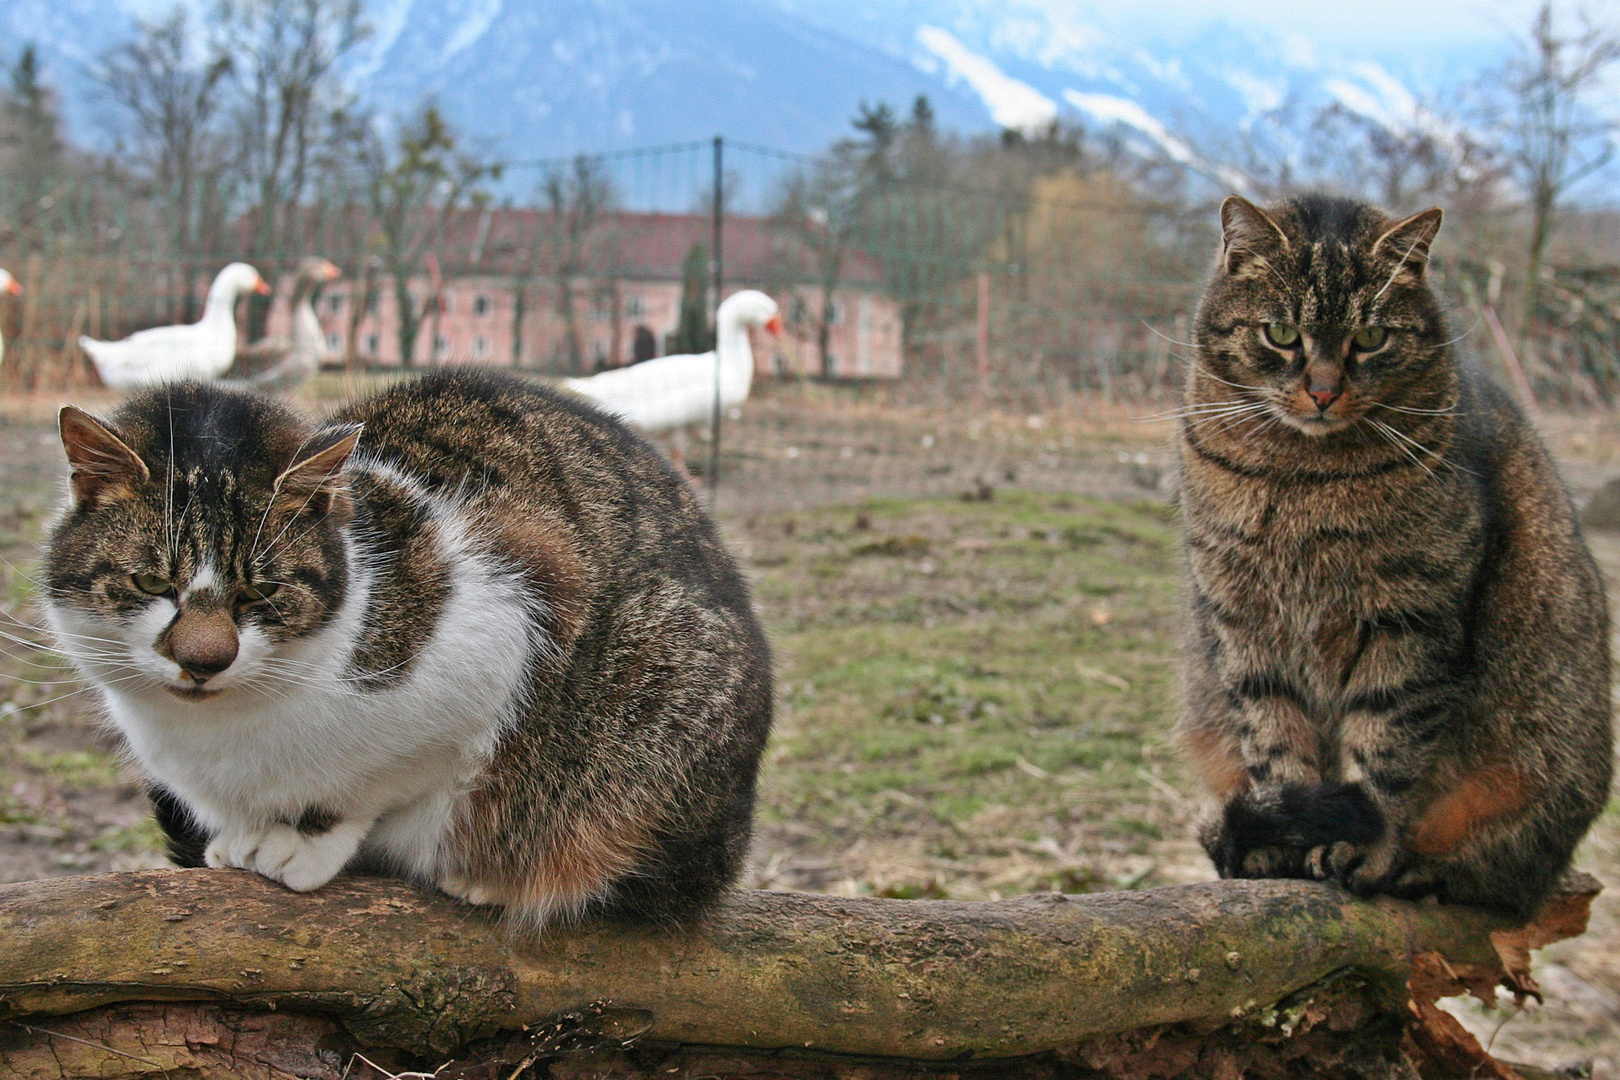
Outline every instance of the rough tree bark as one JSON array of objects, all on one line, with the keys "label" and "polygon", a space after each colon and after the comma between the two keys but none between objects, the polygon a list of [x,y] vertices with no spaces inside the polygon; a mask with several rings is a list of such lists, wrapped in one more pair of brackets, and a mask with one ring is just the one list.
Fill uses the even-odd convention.
[{"label": "rough tree bark", "polygon": [[464,1079],[514,1076],[526,1060],[545,1076],[1030,1076],[1417,1076],[1445,1076],[1448,1070],[1511,1078],[1431,1002],[1444,993],[1536,990],[1528,975],[1528,950],[1581,931],[1596,882],[1579,877],[1527,928],[1480,910],[1353,899],[1334,887],[1297,881],[1227,882],[1085,896],[1041,895],[991,903],[890,900],[739,891],[702,927],[680,932],[597,924],[525,938],[483,912],[390,880],[346,879],[304,896],[238,871],[150,871],[0,886],[0,1075],[29,1077],[307,1077],[370,1076],[356,1051],[386,1070],[416,1069]]}]

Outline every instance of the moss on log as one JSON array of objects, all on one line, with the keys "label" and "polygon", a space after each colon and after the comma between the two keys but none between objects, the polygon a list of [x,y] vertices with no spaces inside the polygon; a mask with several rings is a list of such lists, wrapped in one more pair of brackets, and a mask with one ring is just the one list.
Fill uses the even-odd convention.
[{"label": "moss on log", "polygon": [[[1554,937],[1580,932],[1594,884],[1577,883],[1560,916],[1526,930],[1486,911],[1358,899],[1325,884],[1280,881],[1226,882],[1084,896],[1040,895],[990,903],[890,900],[763,892],[736,892],[704,926],[676,933],[623,925],[589,925],[528,937],[514,934],[487,913],[391,880],[347,878],[303,896],[241,871],[162,870],[0,886],[0,1016],[11,1022],[5,1061],[18,1070],[28,1029],[57,1031],[50,1017],[123,1017],[158,1031],[215,1022],[247,1045],[256,1013],[292,1014],[285,1023],[322,1026],[320,1038],[447,1060],[469,1044],[538,1046],[549,1018],[574,1016],[556,1029],[581,1044],[727,1048],[726,1053],[822,1053],[921,1063],[1086,1053],[1132,1032],[1173,1030],[1204,1037],[1235,1024],[1300,1025],[1277,1011],[1278,1003],[1351,972],[1355,984],[1299,1008],[1321,1019],[1352,999],[1361,1024],[1406,1013],[1415,955],[1440,955],[1460,982],[1503,979],[1529,992],[1520,955]],[[137,1076],[134,1050],[104,1051]],[[101,1037],[79,1041],[109,1048],[113,1021],[101,1019]]]}]

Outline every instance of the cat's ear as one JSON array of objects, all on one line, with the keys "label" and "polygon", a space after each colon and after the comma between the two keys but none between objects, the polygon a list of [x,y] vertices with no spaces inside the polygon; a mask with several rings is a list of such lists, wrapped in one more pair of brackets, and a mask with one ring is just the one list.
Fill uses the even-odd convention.
[{"label": "cat's ear", "polygon": [[276,503],[279,507],[297,512],[307,511],[320,516],[336,515],[346,519],[350,506],[348,486],[343,474],[343,468],[355,450],[362,432],[362,425],[343,425],[325,429],[305,444],[292,464],[277,479],[274,487]]},{"label": "cat's ear", "polygon": [[1288,239],[1276,222],[1264,210],[1239,195],[1230,195],[1221,203],[1220,214],[1223,236],[1221,263],[1224,273],[1237,276],[1258,268],[1268,254],[1285,252],[1289,246]]},{"label": "cat's ear", "polygon": [[1421,279],[1428,260],[1430,247],[1440,227],[1443,215],[1441,208],[1433,207],[1391,225],[1374,243],[1372,253],[1375,258],[1394,262],[1394,273],[1398,275],[1404,270],[1410,273],[1414,279]]},{"label": "cat's ear", "polygon": [[150,471],[142,459],[109,427],[89,414],[71,405],[64,405],[59,414],[59,428],[65,451],[71,467],[70,485],[76,503],[82,505],[102,499],[131,494],[150,480]]}]

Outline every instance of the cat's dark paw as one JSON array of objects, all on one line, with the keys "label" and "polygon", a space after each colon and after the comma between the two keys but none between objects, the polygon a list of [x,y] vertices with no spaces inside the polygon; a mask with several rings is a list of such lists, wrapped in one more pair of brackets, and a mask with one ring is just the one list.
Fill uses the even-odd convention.
[{"label": "cat's dark paw", "polygon": [[1336,882],[1359,896],[1394,894],[1407,873],[1407,861],[1399,844],[1386,837],[1367,843],[1341,841],[1314,847],[1305,856],[1306,877]]},{"label": "cat's dark paw", "polygon": [[1278,845],[1268,845],[1250,849],[1242,857],[1239,873],[1233,876],[1248,878],[1308,878],[1312,875],[1308,872],[1306,861],[1308,853],[1303,849]]},{"label": "cat's dark paw", "polygon": [[1310,877],[1305,861],[1307,853],[1302,849],[1284,844],[1254,843],[1254,837],[1242,831],[1229,828],[1229,818],[1224,815],[1221,819],[1208,823],[1199,837],[1221,878],[1293,878]]}]

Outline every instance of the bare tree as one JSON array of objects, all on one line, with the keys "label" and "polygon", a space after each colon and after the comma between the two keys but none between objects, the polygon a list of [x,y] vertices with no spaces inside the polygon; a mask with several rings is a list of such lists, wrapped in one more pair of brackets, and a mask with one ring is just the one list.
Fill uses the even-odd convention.
[{"label": "bare tree", "polygon": [[[241,141],[241,172],[249,191],[253,226],[247,253],[267,276],[273,276],[280,261],[299,247],[301,223],[296,210],[306,194],[323,145],[346,132],[334,130],[334,119],[348,113],[350,103],[336,71],[341,57],[366,37],[359,0],[219,0],[215,18],[218,50],[231,57],[238,94],[236,125]],[[268,296],[250,307],[250,337],[261,331],[268,308]]]},{"label": "bare tree", "polygon": [[1544,1],[1517,53],[1493,78],[1508,96],[1496,119],[1505,155],[1527,195],[1531,217],[1520,330],[1521,342],[1531,329],[1539,300],[1541,276],[1548,245],[1567,197],[1575,186],[1605,167],[1613,157],[1620,120],[1607,100],[1602,106],[1604,79],[1611,65],[1620,59],[1620,37],[1579,14],[1575,30],[1559,31],[1552,1]]},{"label": "bare tree", "polygon": [[138,160],[147,173],[166,236],[179,294],[179,317],[190,322],[196,315],[196,290],[191,286],[197,256],[220,236],[227,209],[231,159],[218,123],[227,106],[223,96],[232,62],[219,52],[199,63],[193,62],[189,12],[178,5],[167,18],[153,23],[139,22],[135,38],[109,50],[93,73],[108,97],[122,109],[124,122],[119,126],[129,137]]},{"label": "bare tree", "polygon": [[442,241],[456,211],[476,196],[479,183],[500,176],[502,167],[458,150],[458,138],[434,104],[429,102],[399,132],[396,148],[391,152],[374,142],[363,151],[362,168],[367,178],[367,199],[377,232],[383,265],[392,278],[398,314],[398,338],[402,366],[413,366],[415,346],[427,305],[414,303],[409,287],[429,251]]},{"label": "bare tree", "polygon": [[614,194],[611,182],[599,159],[581,155],[575,158],[567,169],[553,169],[541,180],[541,191],[547,213],[550,266],[554,280],[556,308],[564,323],[567,367],[570,373],[578,374],[584,371],[584,355],[575,296],[576,279],[589,269],[590,243],[594,232],[613,205]]}]

